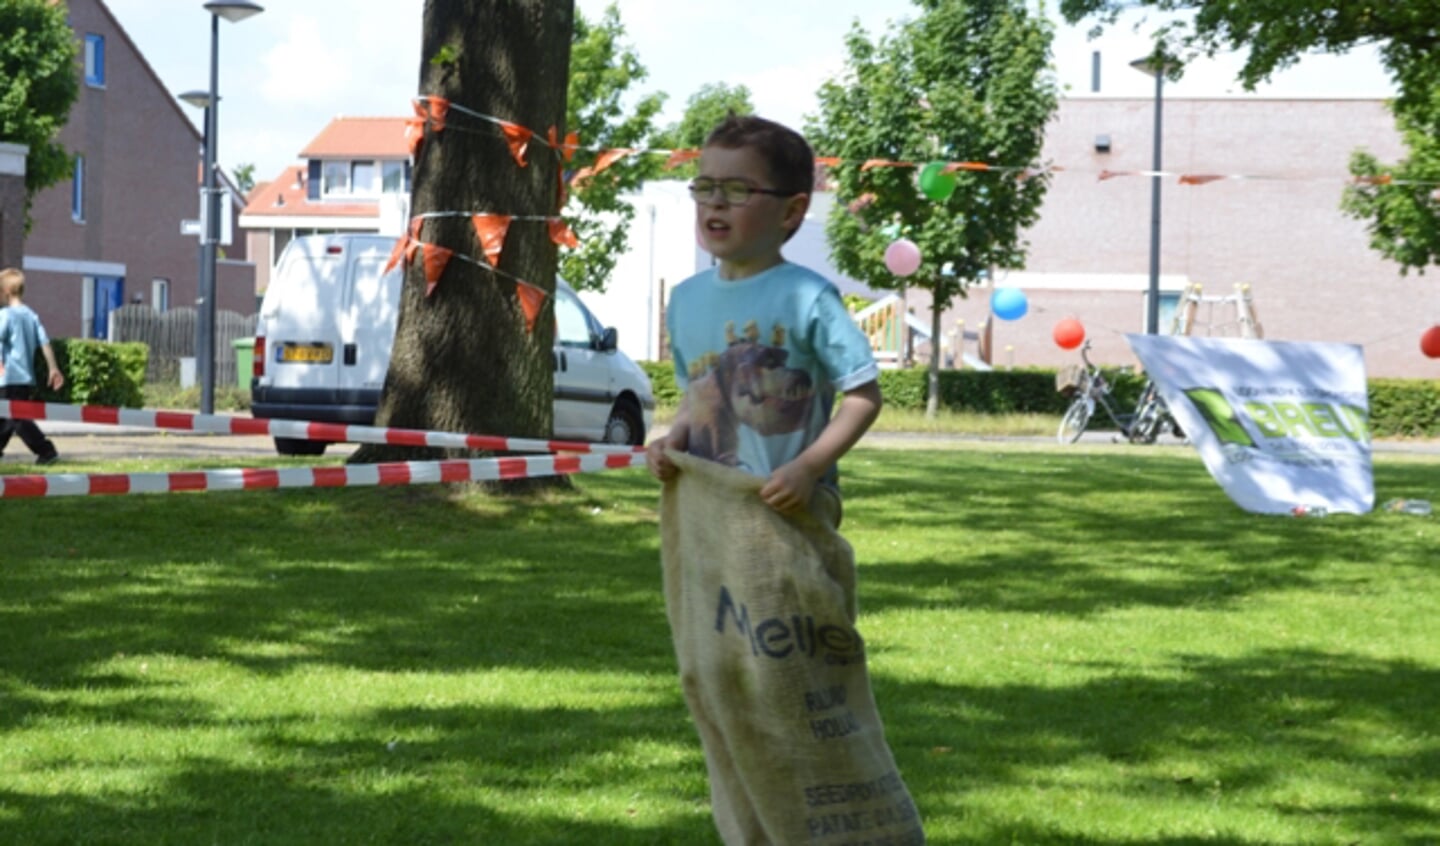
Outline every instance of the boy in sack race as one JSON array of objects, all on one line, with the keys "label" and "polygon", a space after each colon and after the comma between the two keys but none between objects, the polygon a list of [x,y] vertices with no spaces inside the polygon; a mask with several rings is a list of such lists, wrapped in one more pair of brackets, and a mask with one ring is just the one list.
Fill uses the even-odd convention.
[{"label": "boy in sack race", "polygon": [[814,152],[796,132],[764,119],[731,115],[708,136],[690,192],[696,203],[698,238],[718,263],[675,287],[666,316],[672,354],[684,399],[668,434],[649,445],[646,464],[664,484],[661,510],[662,558],[666,603],[684,694],[704,746],[715,824],[726,844],[822,844],[826,846],[911,846],[925,842],[918,813],[890,754],[868,677],[864,640],[858,632],[854,552],[837,531],[842,516],[836,464],[874,422],[882,403],[871,349],[828,279],[784,260],[780,249],[803,222],[814,181]]}]

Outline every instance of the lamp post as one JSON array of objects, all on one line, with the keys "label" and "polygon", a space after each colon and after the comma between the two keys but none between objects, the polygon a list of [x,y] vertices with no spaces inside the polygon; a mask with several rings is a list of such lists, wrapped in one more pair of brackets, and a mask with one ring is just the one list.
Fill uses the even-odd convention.
[{"label": "lamp post", "polygon": [[1164,77],[1173,65],[1158,48],[1152,55],[1130,62],[1132,67],[1155,78],[1152,174],[1149,279],[1146,318],[1146,334],[1159,334],[1159,312],[1160,302],[1159,279],[1160,254],[1161,200],[1161,179],[1159,172],[1162,166],[1162,110]]},{"label": "lamp post", "polygon": [[[193,89],[177,95],[180,100],[191,106],[202,110],[202,144],[201,151],[202,163],[197,173],[197,183],[200,187],[199,200],[200,228],[197,239],[197,280],[203,279],[205,274],[206,258],[204,243],[206,232],[204,220],[207,212],[205,205],[203,152],[206,145],[205,141],[209,118],[210,94],[208,89]],[[197,318],[195,332],[195,348],[197,352],[196,361],[198,361],[198,352],[204,344],[203,333],[203,322]],[[197,297],[200,289],[197,284]]]},{"label": "lamp post", "polygon": [[186,92],[196,95],[194,99],[181,95],[186,102],[205,107],[200,272],[197,303],[199,307],[197,335],[197,374],[201,388],[200,413],[211,414],[214,408],[215,366],[216,273],[220,207],[216,175],[216,164],[218,141],[218,59],[219,19],[237,23],[263,11],[263,7],[248,0],[216,0],[204,3],[204,8],[212,14],[211,26],[209,90],[202,105],[196,92]]}]

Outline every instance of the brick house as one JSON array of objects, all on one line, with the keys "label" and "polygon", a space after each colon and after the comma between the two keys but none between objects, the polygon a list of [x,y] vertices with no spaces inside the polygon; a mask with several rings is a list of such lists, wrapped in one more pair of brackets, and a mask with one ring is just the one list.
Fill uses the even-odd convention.
[{"label": "brick house", "polygon": [[[195,304],[198,289],[199,243],[195,234],[181,234],[182,221],[198,218],[202,137],[182,111],[185,107],[166,88],[102,0],[68,0],[69,20],[80,47],[79,94],[58,140],[75,157],[75,176],[36,194],[31,210],[33,226],[24,243],[22,265],[27,277],[26,303],[38,312],[55,337],[106,337],[109,311],[128,302],[144,302],[160,310]],[[255,310],[253,265],[247,260],[244,239],[234,238],[223,250],[217,269],[217,309],[249,314]],[[226,177],[233,201],[226,204],[233,233],[239,208],[234,188]]]},{"label": "brick house", "polygon": [[295,236],[341,232],[401,234],[408,211],[411,187],[411,167],[403,117],[335,117],[299,154],[304,163],[286,168],[274,181],[255,186],[238,220],[247,240],[249,254],[257,257],[256,290],[261,293],[268,284],[270,273],[286,244]]},{"label": "brick house", "polygon": [[[1162,170],[1177,174],[1262,176],[1183,185],[1173,176],[1162,181],[1160,272],[1162,333],[1188,284],[1198,284],[1205,298],[1236,297],[1238,285],[1248,285],[1256,316],[1269,340],[1346,342],[1363,345],[1370,377],[1435,377],[1438,369],[1417,350],[1421,333],[1440,318],[1440,294],[1431,275],[1405,274],[1369,247],[1365,222],[1344,216],[1339,207],[1352,151],[1363,146],[1383,161],[1396,162],[1405,152],[1389,112],[1381,101],[1360,99],[1165,99]],[[1026,271],[1000,274],[1000,284],[1018,286],[1026,293],[1030,312],[1018,321],[993,323],[993,361],[997,366],[1056,365],[1076,360],[1076,354],[1059,349],[1050,336],[1055,323],[1068,315],[1081,319],[1094,343],[1094,359],[1119,365],[1135,362],[1122,334],[1144,331],[1149,268],[1151,178],[1144,176],[1099,177],[1102,172],[1146,171],[1152,164],[1153,101],[1149,99],[1095,98],[1064,99],[1046,135],[1045,158],[1068,169],[1055,174],[1038,223],[1027,233],[1030,244]],[[941,329],[952,336],[958,320],[972,335],[988,317],[990,290],[977,289],[946,312]],[[1234,304],[1210,301],[1198,307],[1195,336],[1238,336]],[[929,325],[929,300],[916,291],[909,306]]]}]

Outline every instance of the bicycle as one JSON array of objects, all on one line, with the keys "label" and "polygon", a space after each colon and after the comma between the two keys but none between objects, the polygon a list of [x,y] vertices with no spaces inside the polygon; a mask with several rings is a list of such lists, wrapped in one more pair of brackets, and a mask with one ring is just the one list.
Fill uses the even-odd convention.
[{"label": "bicycle", "polygon": [[1057,440],[1063,444],[1073,443],[1079,439],[1092,419],[1097,406],[1105,412],[1126,439],[1133,443],[1154,443],[1167,424],[1179,436],[1181,432],[1153,382],[1147,380],[1133,412],[1122,412],[1115,400],[1111,386],[1100,367],[1089,361],[1088,353],[1091,343],[1087,340],[1082,346],[1080,352],[1084,364],[1073,384],[1065,387],[1073,389],[1074,399],[1062,418],[1057,434]]}]

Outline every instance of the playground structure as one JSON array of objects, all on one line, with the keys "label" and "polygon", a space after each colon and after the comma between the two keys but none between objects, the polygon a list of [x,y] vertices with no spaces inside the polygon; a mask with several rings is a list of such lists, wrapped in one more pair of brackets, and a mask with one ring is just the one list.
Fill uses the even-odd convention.
[{"label": "playground structure", "polygon": [[[907,366],[914,361],[916,345],[932,342],[930,324],[905,308],[904,300],[900,295],[891,293],[856,312],[852,317],[870,342],[875,359],[881,368],[895,368]],[[990,319],[986,320],[983,333],[966,332],[961,320],[950,333],[941,333],[938,352],[946,366],[964,366],[979,370],[992,370],[987,356]],[[980,355],[976,356],[964,351],[965,341],[978,341]]]}]

